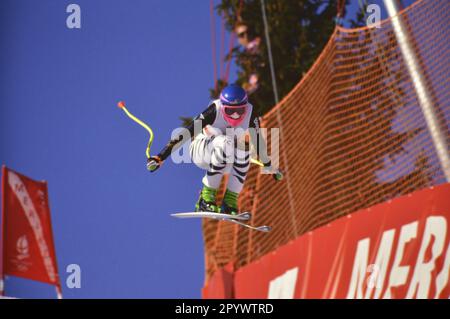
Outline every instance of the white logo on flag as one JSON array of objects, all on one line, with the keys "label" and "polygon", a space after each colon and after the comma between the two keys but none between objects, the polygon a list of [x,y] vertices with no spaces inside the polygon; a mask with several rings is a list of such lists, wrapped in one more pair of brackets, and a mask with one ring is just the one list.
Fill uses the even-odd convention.
[{"label": "white logo on flag", "polygon": [[16,246],[17,255],[16,256],[12,261],[16,266],[18,271],[24,272],[28,271],[32,264],[30,260],[29,259],[30,255],[29,254],[29,243],[26,235],[23,235],[17,239]]},{"label": "white logo on flag", "polygon": [[18,253],[17,258],[17,259],[21,260],[25,259],[29,257],[29,244],[26,235],[22,235],[24,236],[19,237],[16,244],[16,248]]}]

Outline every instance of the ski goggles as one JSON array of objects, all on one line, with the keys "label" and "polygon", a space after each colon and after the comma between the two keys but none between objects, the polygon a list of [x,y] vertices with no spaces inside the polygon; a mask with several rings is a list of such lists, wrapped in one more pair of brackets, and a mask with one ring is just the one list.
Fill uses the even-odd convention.
[{"label": "ski goggles", "polygon": [[231,115],[235,113],[239,114],[237,115],[242,115],[246,113],[247,109],[247,107],[246,105],[240,106],[225,106],[224,104],[224,111],[226,115]]}]

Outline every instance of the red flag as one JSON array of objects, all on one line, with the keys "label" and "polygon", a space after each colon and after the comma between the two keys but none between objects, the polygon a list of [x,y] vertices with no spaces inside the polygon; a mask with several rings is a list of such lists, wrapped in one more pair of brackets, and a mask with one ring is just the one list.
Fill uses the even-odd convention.
[{"label": "red flag", "polygon": [[60,282],[58,274],[54,245],[51,225],[47,183],[35,181],[3,166],[2,173],[2,196],[3,200],[2,213],[2,223],[3,251],[3,270],[0,265],[0,276],[10,275],[56,285],[59,295],[60,289]]}]

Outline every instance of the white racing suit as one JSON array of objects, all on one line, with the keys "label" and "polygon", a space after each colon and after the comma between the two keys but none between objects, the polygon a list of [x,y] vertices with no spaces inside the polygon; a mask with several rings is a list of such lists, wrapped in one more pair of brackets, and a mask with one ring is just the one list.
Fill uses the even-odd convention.
[{"label": "white racing suit", "polygon": [[[227,189],[235,193],[240,193],[242,189],[249,168],[250,160],[250,149],[248,141],[246,139],[250,132],[250,141],[265,166],[271,165],[267,152],[266,144],[260,132],[259,119],[254,114],[252,105],[248,103],[247,112],[243,115],[244,119],[238,127],[231,127],[222,116],[220,100],[215,100],[210,104],[206,110],[196,117],[192,123],[186,128],[193,138],[189,150],[192,161],[199,167],[207,171],[202,181],[204,185],[215,189],[219,188],[222,178],[224,174],[229,174]],[[182,145],[182,134],[178,138],[172,139],[158,155],[163,161],[176,149]],[[201,128],[200,132],[195,132],[196,127]]]}]

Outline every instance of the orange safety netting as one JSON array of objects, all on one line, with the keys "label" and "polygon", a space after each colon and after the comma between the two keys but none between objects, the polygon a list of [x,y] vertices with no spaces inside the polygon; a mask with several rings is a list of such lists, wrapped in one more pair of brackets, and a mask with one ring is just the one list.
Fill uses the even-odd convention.
[{"label": "orange safety netting", "polygon": [[[285,173],[285,180],[277,182],[267,175],[259,174],[259,167],[253,166],[250,170],[240,197],[240,210],[252,212],[253,217],[250,223],[254,225],[271,225],[274,229],[269,233],[256,232],[225,222],[205,220],[203,226],[205,246],[206,280],[219,268],[231,262],[235,268],[244,266],[304,233],[353,212],[423,188],[446,181],[421,109],[414,86],[395,36],[392,19],[381,21],[381,28],[346,29],[337,27],[319,58],[301,82],[273,109],[263,117],[263,127],[280,129],[280,167]],[[421,0],[401,12],[399,16],[410,36],[410,41],[420,62],[430,96],[446,140],[447,151],[449,150],[450,96],[450,43],[449,38],[450,4],[448,0]]]}]

